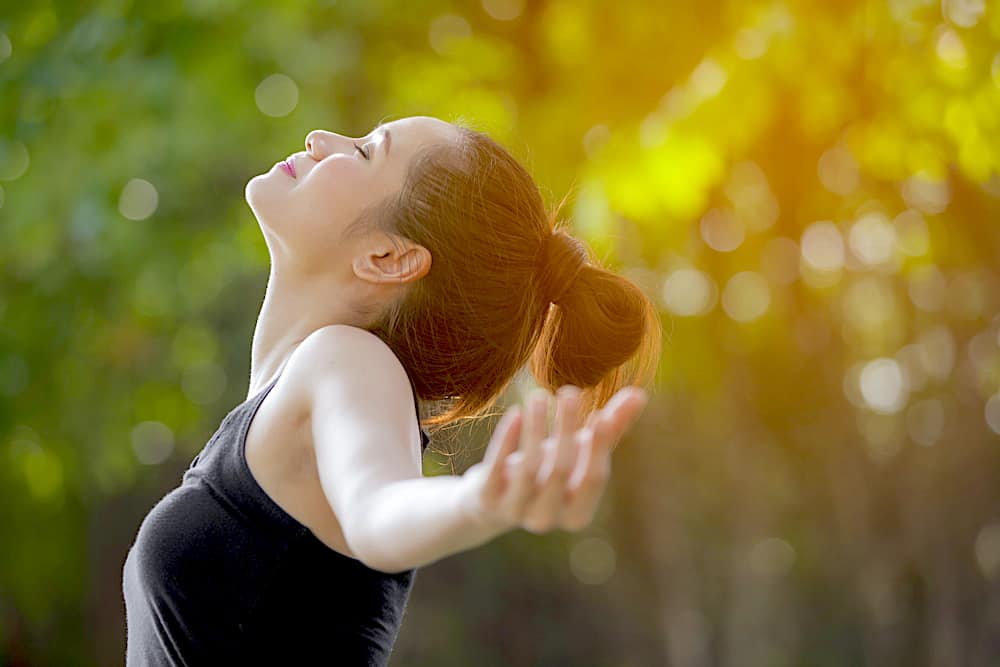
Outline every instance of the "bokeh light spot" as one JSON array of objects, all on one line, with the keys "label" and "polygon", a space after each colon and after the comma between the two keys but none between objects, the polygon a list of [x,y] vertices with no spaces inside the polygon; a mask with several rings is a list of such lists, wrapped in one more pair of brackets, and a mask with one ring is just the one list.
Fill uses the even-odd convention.
[{"label": "bokeh light spot", "polygon": [[968,28],[974,27],[985,11],[985,0],[942,0],[942,8],[944,16],[950,21],[959,27]]},{"label": "bokeh light spot", "polygon": [[639,145],[645,149],[651,149],[661,146],[666,140],[670,132],[669,122],[664,112],[659,110],[656,110],[646,115],[640,123],[639,130]]},{"label": "bokeh light spot", "polygon": [[857,361],[845,370],[842,380],[842,390],[845,396],[852,405],[859,408],[866,408],[867,404],[862,395],[860,389],[860,376],[865,364]]},{"label": "bokeh light spot", "polygon": [[794,549],[789,543],[782,539],[774,537],[770,537],[762,540],[753,545],[748,554],[748,565],[754,574],[764,577],[775,577],[785,575],[790,571],[796,560],[796,554]]},{"label": "bokeh light spot", "polygon": [[919,358],[925,372],[930,376],[938,380],[943,380],[949,377],[954,366],[956,351],[956,344],[953,334],[945,325],[936,325],[926,329],[918,336]]},{"label": "bokeh light spot", "polygon": [[913,270],[908,280],[908,292],[910,299],[917,308],[930,312],[936,312],[942,308],[947,288],[947,282],[942,272],[934,265],[924,265]]},{"label": "bokeh light spot", "polygon": [[694,111],[698,104],[697,96],[686,86],[678,85],[670,88],[661,98],[659,106],[665,116],[666,119],[674,120],[683,118],[689,115]]},{"label": "bokeh light spot", "polygon": [[1000,435],[1000,391],[989,397],[985,403],[984,408],[984,414],[987,425],[995,434]]},{"label": "bokeh light spot", "polygon": [[439,54],[446,55],[450,53],[456,43],[472,36],[472,29],[467,20],[457,14],[442,14],[431,21],[428,30],[428,38],[431,48]]},{"label": "bokeh light spot", "polygon": [[297,106],[299,93],[297,84],[287,75],[279,73],[275,73],[264,78],[257,86],[254,93],[256,106],[264,114],[271,117],[283,117],[292,112]]},{"label": "bokeh light spot", "polygon": [[616,552],[613,546],[603,538],[591,536],[579,540],[572,548],[569,555],[570,568],[575,577],[582,583],[592,585],[600,585],[609,580],[614,573],[616,561]]},{"label": "bokeh light spot", "polygon": [[871,461],[879,465],[884,465],[890,462],[901,450],[905,444],[906,432],[897,416],[877,412],[859,411],[856,415],[857,427],[863,438],[866,453]]},{"label": "bokeh light spot", "polygon": [[909,256],[921,256],[928,253],[930,246],[930,238],[928,226],[922,214],[918,211],[911,209],[907,209],[896,216],[894,220],[897,242],[900,251]]},{"label": "bokeh light spot", "polygon": [[0,180],[12,181],[21,177],[27,170],[30,164],[30,156],[27,147],[20,141],[0,139]]},{"label": "bokeh light spot", "polygon": [[142,179],[134,178],[127,182],[123,188],[119,198],[118,209],[122,216],[131,220],[142,220],[148,218],[156,211],[158,204],[158,193],[155,187],[148,181]]},{"label": "bokeh light spot", "polygon": [[767,35],[760,30],[755,28],[741,28],[735,35],[733,42],[733,46],[735,51],[739,57],[745,60],[751,60],[756,59],[764,55],[768,49],[769,39]]},{"label": "bokeh light spot", "polygon": [[946,208],[950,200],[950,190],[947,181],[935,179],[924,172],[919,173],[905,180],[901,186],[901,192],[904,199],[909,206],[928,214],[935,214],[943,212]]},{"label": "bokeh light spot", "polygon": [[842,295],[842,310],[846,324],[861,332],[876,333],[884,330],[894,320],[900,316],[896,295],[891,282],[879,276],[865,276],[849,285]]},{"label": "bokeh light spot", "polygon": [[174,435],[172,430],[160,421],[142,421],[131,429],[131,445],[136,458],[141,463],[147,465],[157,465],[163,463],[172,453],[174,446]]},{"label": "bokeh light spot", "polygon": [[949,29],[941,30],[935,45],[935,50],[938,57],[943,63],[950,67],[961,69],[967,67],[968,61],[967,50],[960,36],[953,30]]},{"label": "bokeh light spot", "polygon": [[703,215],[700,223],[701,235],[706,244],[715,250],[721,252],[730,252],[738,248],[745,238],[745,234],[742,224],[729,209],[712,208]]},{"label": "bokeh light spot", "polygon": [[690,74],[690,85],[699,98],[704,99],[717,95],[723,88],[728,77],[726,70],[713,58],[704,58]]},{"label": "bokeh light spot", "polygon": [[590,159],[594,159],[610,138],[610,131],[607,125],[603,124],[596,124],[587,130],[583,137],[583,143],[584,149]]},{"label": "bokeh light spot", "polygon": [[844,245],[840,231],[834,223],[829,221],[819,221],[812,224],[803,232],[801,240],[801,250],[803,260],[812,267],[821,271],[839,271],[844,265]]},{"label": "bokeh light spot", "polygon": [[612,220],[612,215],[602,183],[594,178],[581,184],[578,196],[573,207],[573,217],[577,228],[584,236],[594,239],[605,239],[609,237]]},{"label": "bokeh light spot", "polygon": [[521,15],[524,7],[524,0],[482,0],[482,6],[486,13],[496,20],[509,21],[516,19]]},{"label": "bokeh light spot", "polygon": [[878,358],[866,364],[863,368],[860,375],[860,387],[861,393],[868,407],[876,412],[884,414],[893,414],[899,412],[906,403],[908,396],[908,390],[905,377],[897,361],[891,358]]},{"label": "bokeh light spot", "polygon": [[754,161],[744,160],[733,165],[723,189],[726,196],[732,204],[738,218],[748,230],[756,232],[763,231],[773,226],[777,220],[779,212],[779,204],[762,169]]},{"label": "bokeh light spot", "polygon": [[727,282],[722,295],[722,303],[724,311],[734,320],[740,322],[750,322],[760,317],[767,312],[771,300],[769,287],[765,277],[754,271],[744,271],[733,275]]},{"label": "bokeh light spot", "polygon": [[701,315],[709,311],[714,305],[717,293],[715,284],[711,277],[697,269],[686,267],[675,270],[670,273],[664,282],[662,293],[663,302],[670,311],[680,316],[694,316]]},{"label": "bokeh light spot", "polygon": [[1000,577],[1000,523],[994,523],[985,526],[980,530],[975,540],[974,549],[976,560],[984,576],[989,579]]},{"label": "bokeh light spot", "polygon": [[993,334],[989,331],[982,331],[974,336],[969,340],[966,348],[970,361],[976,366],[980,368],[993,368],[1000,360],[1000,350],[998,350]]},{"label": "bokeh light spot", "polygon": [[915,402],[909,407],[906,413],[906,425],[909,436],[915,443],[925,446],[930,446],[936,443],[941,437],[945,422],[945,411],[940,399],[929,398]]},{"label": "bokeh light spot", "polygon": [[36,446],[25,451],[22,460],[22,470],[29,490],[33,497],[41,502],[54,498],[62,490],[64,475],[62,463],[58,456],[47,448],[42,446]]},{"label": "bokeh light spot", "polygon": [[824,187],[831,192],[843,196],[849,195],[856,189],[859,183],[859,175],[858,164],[849,150],[842,146],[836,146],[823,153],[817,163],[817,170],[819,178]]},{"label": "bokeh light spot", "polygon": [[854,255],[863,263],[869,266],[877,266],[887,264],[893,259],[896,246],[895,230],[883,214],[876,212],[871,212],[864,215],[851,226],[848,236],[848,243]]}]

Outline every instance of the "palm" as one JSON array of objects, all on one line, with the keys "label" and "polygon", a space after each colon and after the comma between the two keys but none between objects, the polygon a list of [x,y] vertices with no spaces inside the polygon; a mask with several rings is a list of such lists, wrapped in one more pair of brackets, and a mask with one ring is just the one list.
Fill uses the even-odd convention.
[{"label": "palm", "polygon": [[541,389],[531,395],[523,412],[519,406],[510,407],[498,424],[483,460],[465,472],[472,491],[472,513],[483,522],[504,527],[521,527],[533,533],[543,533],[556,528],[578,530],[591,522],[610,475],[610,456],[614,446],[636,419],[647,402],[646,392],[637,387],[627,387],[617,392],[603,408],[593,413],[586,423],[581,423],[579,388],[564,385],[557,393],[556,417],[550,434],[547,427],[548,393]]}]

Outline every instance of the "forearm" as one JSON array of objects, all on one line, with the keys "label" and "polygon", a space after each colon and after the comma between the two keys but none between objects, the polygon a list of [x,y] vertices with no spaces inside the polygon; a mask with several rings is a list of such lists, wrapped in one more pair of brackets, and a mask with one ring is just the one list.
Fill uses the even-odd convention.
[{"label": "forearm", "polygon": [[351,535],[352,546],[358,553],[359,559],[375,569],[387,572],[395,572],[428,564],[450,555],[476,547],[508,531],[510,527],[485,524],[471,512],[463,493],[463,485],[461,476],[443,475],[406,480],[386,485],[371,497],[358,517]]}]

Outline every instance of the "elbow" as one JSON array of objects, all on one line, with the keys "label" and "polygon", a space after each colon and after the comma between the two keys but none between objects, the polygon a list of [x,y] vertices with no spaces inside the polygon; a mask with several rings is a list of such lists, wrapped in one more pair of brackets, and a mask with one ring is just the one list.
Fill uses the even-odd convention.
[{"label": "elbow", "polygon": [[368,568],[386,574],[397,574],[412,568],[407,564],[402,562],[392,554],[393,550],[391,542],[383,535],[375,535],[376,531],[370,530],[371,522],[360,519],[349,523],[345,521],[342,525],[345,540],[355,559]]},{"label": "elbow", "polygon": [[381,573],[389,575],[393,575],[402,573],[411,568],[402,565],[398,563],[378,561],[372,562],[359,561],[368,568]]},{"label": "elbow", "polygon": [[352,551],[354,551],[356,560],[369,569],[386,574],[398,574],[410,568],[399,561],[395,559],[388,558],[385,554],[376,552],[372,549],[362,550],[358,550],[352,547]]}]

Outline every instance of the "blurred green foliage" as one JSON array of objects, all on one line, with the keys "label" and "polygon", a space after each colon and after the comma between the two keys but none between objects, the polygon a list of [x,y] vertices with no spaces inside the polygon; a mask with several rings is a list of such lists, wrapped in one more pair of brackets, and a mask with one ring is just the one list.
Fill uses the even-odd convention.
[{"label": "blurred green foliage", "polygon": [[[994,664],[1000,648],[1000,3],[968,0],[865,2],[615,2],[492,0],[459,3],[356,0],[300,3],[205,0],[85,3],[41,1],[4,5],[0,26],[0,665],[120,665],[125,651],[121,564],[143,515],[169,489],[225,413],[245,398],[250,338],[267,277],[267,250],[242,194],[247,180],[299,146],[314,127],[361,136],[380,120],[418,114],[467,119],[508,146],[531,169],[551,204],[570,191],[572,224],[602,256],[649,290],[663,307],[665,340],[657,391],[640,426],[617,451],[613,485],[593,526],[577,534],[513,535],[422,570],[393,659],[405,665],[787,665]],[[480,452],[490,430],[482,423],[463,435],[468,452]],[[445,468],[446,457],[428,458],[428,474]]]}]

